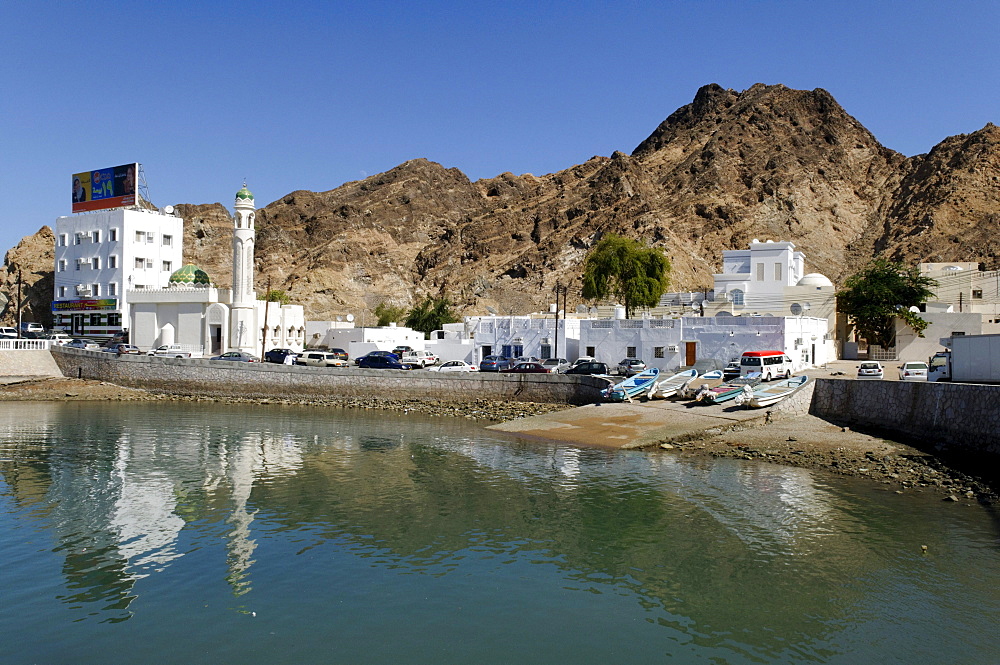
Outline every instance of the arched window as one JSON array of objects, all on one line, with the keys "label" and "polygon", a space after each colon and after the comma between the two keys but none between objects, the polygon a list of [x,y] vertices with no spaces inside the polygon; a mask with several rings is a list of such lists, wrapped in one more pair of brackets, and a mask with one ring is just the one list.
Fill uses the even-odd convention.
[{"label": "arched window", "polygon": [[740,306],[744,306],[744,292],[739,289],[734,289],[729,291],[729,297],[730,301],[733,305]]}]

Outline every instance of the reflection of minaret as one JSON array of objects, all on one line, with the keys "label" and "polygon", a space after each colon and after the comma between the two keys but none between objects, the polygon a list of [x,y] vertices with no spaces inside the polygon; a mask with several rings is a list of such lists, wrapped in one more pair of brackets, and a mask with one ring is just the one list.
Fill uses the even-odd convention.
[{"label": "reflection of minaret", "polygon": [[237,446],[227,461],[227,474],[230,480],[234,507],[231,515],[227,521],[233,524],[233,530],[227,535],[227,566],[229,570],[227,577],[235,595],[242,595],[251,589],[248,571],[253,562],[251,556],[256,547],[256,542],[250,538],[250,525],[257,511],[248,512],[247,505],[254,483],[255,471],[262,467],[263,452],[255,434],[247,434]]},{"label": "reflection of minaret", "polygon": [[258,332],[255,320],[256,296],[254,285],[255,204],[253,196],[244,183],[243,188],[236,193],[233,243],[232,302],[230,340],[230,348],[256,353],[256,340]]}]

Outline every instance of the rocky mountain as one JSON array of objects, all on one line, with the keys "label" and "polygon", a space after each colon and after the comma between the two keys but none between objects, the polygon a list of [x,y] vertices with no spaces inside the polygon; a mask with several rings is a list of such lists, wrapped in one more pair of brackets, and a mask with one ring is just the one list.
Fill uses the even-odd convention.
[{"label": "rocky mountain", "polygon": [[[805,91],[759,84],[739,93],[713,84],[700,89],[691,103],[677,110],[629,154],[619,152],[543,176],[505,174],[472,182],[461,171],[418,158],[389,171],[324,192],[295,191],[259,210],[257,220],[257,290],[262,293],[269,283],[307,306],[307,317],[316,320],[353,312],[363,322],[380,301],[408,307],[428,295],[449,297],[466,314],[544,309],[557,283],[570,286],[569,308],[579,304],[579,278],[587,251],[606,232],[638,237],[664,250],[672,262],[672,290],[707,289],[720,266],[722,249],[743,248],[754,238],[792,241],[806,254],[809,270],[824,273],[837,282],[878,253],[909,262],[932,260],[980,261],[989,269],[1000,268],[1000,130],[991,124],[974,134],[949,137],[927,154],[908,158],[884,147],[824,89]],[[230,216],[221,204],[176,206],[185,219],[185,258],[205,269],[220,285],[230,282]],[[49,245],[49,257],[25,270],[39,281],[51,276],[51,232],[46,228],[7,253],[7,298],[13,266],[27,268],[25,245]],[[46,310],[52,282],[31,292],[32,308]]]}]

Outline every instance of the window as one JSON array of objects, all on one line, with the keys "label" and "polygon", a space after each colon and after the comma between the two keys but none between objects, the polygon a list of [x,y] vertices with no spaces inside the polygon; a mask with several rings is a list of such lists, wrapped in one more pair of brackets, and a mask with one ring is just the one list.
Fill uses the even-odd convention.
[{"label": "window", "polygon": [[101,320],[102,316],[99,314],[91,314],[89,318],[90,322],[89,325],[96,327],[101,325]]},{"label": "window", "polygon": [[633,347],[629,346],[631,347],[626,347],[626,357],[629,358],[637,358],[636,349],[636,347]]},{"label": "window", "polygon": [[76,268],[74,268],[78,271],[81,269],[82,259],[79,259],[79,257],[76,261]]},{"label": "window", "polygon": [[135,260],[135,265],[133,266],[137,269],[143,269],[145,266],[145,259],[143,258],[137,257]]},{"label": "window", "polygon": [[67,261],[64,259],[60,259],[58,263],[58,271],[62,272],[66,270],[67,265]]},{"label": "window", "polygon": [[776,281],[782,281],[782,264],[777,262],[774,266],[774,277]]},{"label": "window", "polygon": [[149,243],[154,243],[155,241],[155,234],[152,232],[148,232],[146,235],[146,242]]},{"label": "window", "polygon": [[729,299],[733,305],[744,306],[744,292],[739,289],[734,289],[729,292]]},{"label": "window", "polygon": [[111,296],[117,296],[117,283],[112,282],[108,284],[108,295]]},{"label": "window", "polygon": [[101,231],[99,230],[94,230],[92,236],[94,244],[95,243],[99,243],[100,241],[101,235]]},{"label": "window", "polygon": [[117,255],[112,255],[108,257],[107,266],[110,269],[117,269]]},{"label": "window", "polygon": [[654,350],[654,358],[661,359],[665,357],[664,352],[664,347],[654,347],[653,352]]},{"label": "window", "polygon": [[163,261],[162,264],[162,270],[165,272],[171,272],[172,270],[172,262],[170,261]]},{"label": "window", "polygon": [[983,295],[982,294],[982,290],[980,289],[975,289],[973,290],[972,291],[972,298],[975,299],[982,299]]},{"label": "window", "polygon": [[145,268],[148,269],[152,269],[153,267],[153,259],[150,258],[145,260],[146,262]]},{"label": "window", "polygon": [[146,241],[145,240],[146,235],[144,231],[136,231],[135,234],[135,242],[141,243]]},{"label": "window", "polygon": [[596,353],[596,347],[591,346],[587,346],[589,347],[586,347],[586,355],[590,357],[595,357]]},{"label": "window", "polygon": [[94,297],[99,297],[100,295],[100,284],[96,283],[95,282],[92,286],[91,295]]},{"label": "window", "polygon": [[165,246],[172,246],[172,236],[170,235],[163,235],[162,238],[162,245]]},{"label": "window", "polygon": [[59,298],[65,298],[66,296],[66,287],[64,286],[60,286],[59,289]]},{"label": "window", "polygon": [[549,344],[542,344],[541,347],[540,356],[544,359],[550,359],[552,356],[552,346]]},{"label": "window", "polygon": [[117,242],[118,238],[118,229],[114,228],[113,228],[109,230],[109,241],[112,242]]},{"label": "window", "polygon": [[59,240],[59,245],[64,247],[68,245],[68,238],[67,234],[61,234]]},{"label": "window", "polygon": [[115,327],[121,327],[121,314],[115,313],[111,313],[113,314],[108,314],[108,326]]},{"label": "window", "polygon": [[82,233],[78,232],[75,235],[74,240],[74,244],[77,245],[81,244],[81,234]]},{"label": "window", "polygon": [[93,269],[100,270],[101,266],[101,261],[100,257],[94,257],[92,260]]},{"label": "window", "polygon": [[764,263],[756,263],[756,281],[764,281]]}]

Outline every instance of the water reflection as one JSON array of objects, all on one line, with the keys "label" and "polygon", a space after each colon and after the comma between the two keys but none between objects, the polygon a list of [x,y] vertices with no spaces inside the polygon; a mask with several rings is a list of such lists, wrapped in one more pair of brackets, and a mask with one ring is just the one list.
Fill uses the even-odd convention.
[{"label": "water reflection", "polygon": [[[463,421],[287,408],[238,408],[191,405],[0,405],[0,476],[4,493],[53,535],[65,584],[58,600],[79,614],[117,622],[132,617],[138,596],[157,586],[143,584],[195,564],[224,580],[231,596],[247,601],[261,584],[273,589],[273,579],[300,574],[321,590],[343,569],[374,576],[388,571],[425,578],[438,594],[466,592],[464,579],[493,580],[475,591],[492,606],[550,604],[561,594],[597,610],[626,597],[636,618],[660,629],[661,651],[690,646],[744,660],[832,660],[858,620],[923,623],[901,599],[952,598],[955,589],[976,586],[961,579],[975,548],[950,551],[952,561],[920,560],[915,542],[947,549],[938,524],[926,514],[908,515],[907,504],[874,504],[799,469],[724,461],[689,462],[667,455],[580,449],[496,439]],[[545,596],[530,588],[510,599],[521,578],[558,589]],[[975,591],[978,607],[1000,607],[989,587]],[[996,575],[997,564],[976,560],[980,575]],[[379,610],[404,622],[414,617],[389,607]],[[874,594],[867,581],[876,579],[888,596]],[[910,555],[891,551],[894,547],[913,547]],[[15,518],[0,514],[0,527]]]}]

